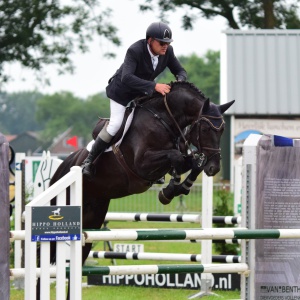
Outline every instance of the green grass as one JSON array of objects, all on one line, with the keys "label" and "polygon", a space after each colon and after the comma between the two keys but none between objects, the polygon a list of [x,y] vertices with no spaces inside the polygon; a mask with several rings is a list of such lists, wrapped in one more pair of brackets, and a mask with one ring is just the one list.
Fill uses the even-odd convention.
[{"label": "green grass", "polygon": [[[95,286],[91,287],[84,287],[82,290],[82,300],[93,300],[97,299],[110,300],[159,300],[163,299],[168,300],[179,300],[186,299],[190,296],[194,295],[199,291],[195,290],[171,289],[154,288],[150,288],[119,286]],[[206,296],[205,299],[240,299],[240,295],[238,291],[230,292],[218,291],[214,292],[221,297],[211,296]],[[17,290],[11,289],[11,295],[10,300],[24,300],[24,292],[21,290]],[[51,287],[51,300],[55,300],[55,287],[53,284]]]}]

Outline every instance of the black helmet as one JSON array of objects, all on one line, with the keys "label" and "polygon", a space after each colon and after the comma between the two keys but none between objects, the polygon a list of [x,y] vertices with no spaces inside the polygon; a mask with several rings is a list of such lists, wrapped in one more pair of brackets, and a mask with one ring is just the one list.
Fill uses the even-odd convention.
[{"label": "black helmet", "polygon": [[173,41],[172,36],[172,32],[169,26],[166,24],[162,22],[155,22],[151,24],[150,24],[146,32],[146,38],[147,40],[150,36],[151,37],[159,41],[161,41],[169,43]]}]

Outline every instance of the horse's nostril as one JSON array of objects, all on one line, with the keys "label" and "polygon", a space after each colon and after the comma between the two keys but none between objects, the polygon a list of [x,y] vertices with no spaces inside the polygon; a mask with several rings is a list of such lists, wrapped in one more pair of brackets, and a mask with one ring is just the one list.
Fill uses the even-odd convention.
[{"label": "horse's nostril", "polygon": [[215,166],[210,166],[208,170],[208,172],[209,176],[213,176],[217,174],[220,170],[220,168]]}]

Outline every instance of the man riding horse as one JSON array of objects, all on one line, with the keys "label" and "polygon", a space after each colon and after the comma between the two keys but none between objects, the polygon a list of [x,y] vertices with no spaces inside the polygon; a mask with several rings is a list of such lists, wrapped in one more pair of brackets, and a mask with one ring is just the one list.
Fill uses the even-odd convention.
[{"label": "man riding horse", "polygon": [[106,89],[107,96],[110,98],[110,119],[109,124],[102,129],[98,135],[87,157],[82,164],[84,175],[91,180],[94,174],[93,165],[93,161],[109,147],[112,139],[116,134],[121,126],[127,104],[133,99],[140,96],[151,95],[155,91],[163,95],[170,93],[170,85],[159,83],[155,83],[154,79],[168,67],[175,77],[177,81],[185,81],[188,75],[174,54],[173,47],[169,44],[173,41],[171,28],[166,24],[161,22],[154,22],[147,28],[146,35],[146,39],[142,39],[136,42],[132,45],[128,49],[123,63],[113,76],[109,79],[109,83]]}]

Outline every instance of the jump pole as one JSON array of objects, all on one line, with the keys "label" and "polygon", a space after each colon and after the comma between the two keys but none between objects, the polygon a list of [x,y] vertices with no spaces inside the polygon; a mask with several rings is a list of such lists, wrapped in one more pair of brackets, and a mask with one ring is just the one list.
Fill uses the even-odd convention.
[{"label": "jump pole", "polygon": [[[201,215],[195,214],[163,214],[141,213],[117,213],[109,212],[106,216],[105,221],[124,221],[147,222],[177,222],[181,223],[185,222],[192,223],[201,223],[202,219]],[[212,223],[217,224],[241,224],[241,216],[212,216]]]},{"label": "jump pole", "polygon": [[[230,240],[234,239],[243,240],[272,239],[300,239],[300,229],[256,229],[252,230],[246,229],[216,228],[211,229],[193,229],[163,230],[158,229],[144,230],[117,229],[108,231],[83,231],[84,243],[91,243],[94,241],[150,241],[162,241],[166,240],[179,241],[186,241],[193,240],[197,241],[206,240]],[[18,240],[25,240],[25,231],[17,231],[19,232],[10,231],[11,241]]]},{"label": "jump pole", "polygon": [[[92,267],[82,267],[82,276],[93,275],[128,275],[151,274],[162,274],[197,273],[222,273],[226,272],[235,273],[248,273],[249,271],[247,264],[240,263],[236,264],[190,264],[162,265],[138,265],[116,266]],[[23,268],[18,269],[10,269],[10,275],[15,278],[22,278],[25,276],[25,272]],[[55,277],[57,271],[57,267],[51,267],[49,270],[51,277]],[[35,272],[36,278],[41,276],[42,272],[40,268],[37,268]],[[69,268],[66,268],[66,273],[69,274]]]},{"label": "jump pole", "polygon": [[[101,251],[90,251],[88,258],[113,259],[139,260],[155,260],[178,261],[185,261],[202,262],[202,255],[198,254],[191,254],[169,253],[164,253],[142,252],[123,252]],[[212,262],[231,263],[241,263],[241,257],[234,255],[212,255]]]},{"label": "jump pole", "polygon": [[218,228],[211,229],[193,229],[171,230],[123,230],[99,231],[84,231],[85,243],[91,243],[94,241],[136,241],[159,240],[210,240],[214,239],[217,240],[232,239],[234,238],[244,240],[267,239],[300,239],[300,229],[256,229],[252,230],[244,229]]}]

